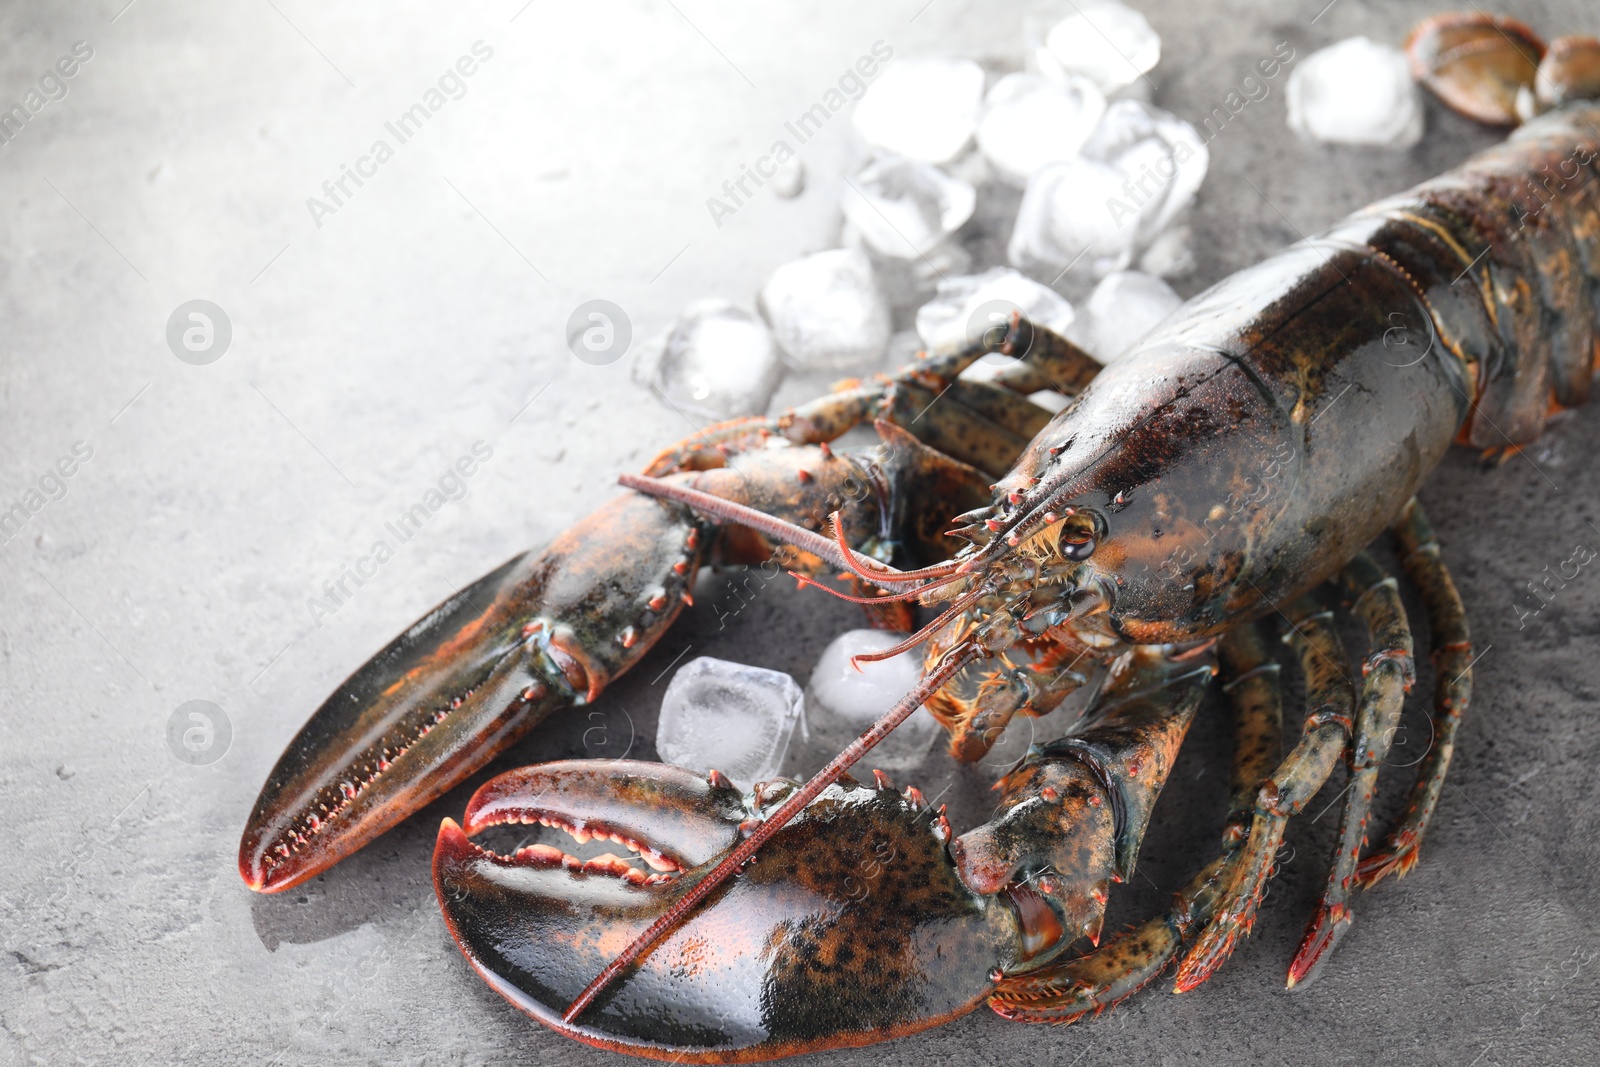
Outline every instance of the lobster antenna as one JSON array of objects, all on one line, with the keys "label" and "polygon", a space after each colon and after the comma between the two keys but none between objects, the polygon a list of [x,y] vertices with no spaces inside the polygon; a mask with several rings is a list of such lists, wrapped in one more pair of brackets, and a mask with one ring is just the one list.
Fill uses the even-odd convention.
[{"label": "lobster antenna", "polygon": [[805,807],[917,709],[948,680],[983,653],[977,644],[970,643],[950,649],[933,672],[926,676],[891,709],[797,791],[670,908],[631,943],[579,994],[563,1015],[563,1021],[571,1026],[605,988],[686,918],[706,898],[745,865],[757,851]]}]

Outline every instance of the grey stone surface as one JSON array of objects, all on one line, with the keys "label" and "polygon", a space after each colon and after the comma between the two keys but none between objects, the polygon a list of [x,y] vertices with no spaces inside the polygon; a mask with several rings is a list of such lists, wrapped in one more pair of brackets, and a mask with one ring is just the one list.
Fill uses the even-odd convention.
[{"label": "grey stone surface", "polygon": [[[77,40],[95,53],[0,153],[1,499],[9,507],[79,447],[93,452],[0,550],[0,787],[6,826],[0,890],[0,1061],[8,1063],[616,1063],[528,1022],[471,974],[440,924],[427,871],[438,818],[462,810],[465,788],[326,875],[279,898],[252,897],[234,871],[238,832],[259,785],[287,739],[328,691],[411,618],[517,550],[542,542],[611,492],[612,478],[690,427],[629,382],[626,362],[592,366],[566,351],[565,321],[583,300],[609,298],[628,310],[637,344],[702,296],[747,301],[772,266],[833,243],[847,120],[838,116],[802,151],[811,182],[795,201],[761,194],[716,226],[704,205],[878,39],[905,55],[1016,56],[1022,3],[565,4],[344,8],[285,1],[234,5],[116,0],[99,5],[9,5],[0,15],[0,103],[18,102]],[[1490,468],[1457,451],[1425,489],[1483,654],[1454,772],[1419,870],[1357,902],[1357,922],[1319,983],[1286,996],[1282,975],[1322,876],[1334,816],[1302,819],[1255,933],[1214,981],[1182,998],[1154,990],[1111,1014],[1065,1030],[1006,1024],[985,1010],[926,1035],[815,1061],[843,1064],[1010,1063],[1566,1064],[1597,1061],[1599,810],[1595,716],[1600,572],[1589,566],[1519,628],[1526,583],[1599,537],[1600,415],[1581,410],[1523,456]],[[1220,131],[1197,213],[1199,268],[1179,284],[1185,295],[1365,202],[1442,169],[1495,137],[1432,107],[1423,144],[1399,156],[1301,146],[1285,130],[1281,80]],[[649,755],[660,672],[683,648],[805,674],[830,636],[858,618],[776,581],[736,616],[713,580],[690,619],[600,705],[531,737],[496,766],[574,755]],[[1356,32],[1395,42],[1432,2],[1142,3],[1166,42],[1154,102],[1196,122],[1283,40],[1301,54]],[[1114,923],[1154,909],[1214,849],[1226,737],[1213,710],[1198,726],[1158,816],[1139,879],[1116,899]],[[373,143],[480,39],[494,50],[452,99],[318,227],[305,203]],[[331,614],[315,619],[308,605],[480,439],[494,455],[451,502]],[[230,348],[207,366],[180,361],[167,346],[168,316],[194,298],[216,302],[232,322]],[[173,713],[195,699],[214,702],[231,723],[231,743],[212,763],[186,761]],[[985,819],[991,767],[960,771],[935,760],[919,782],[930,795],[951,782],[961,827]],[[1513,11],[1549,35],[1600,30],[1580,0],[1546,0]]]}]

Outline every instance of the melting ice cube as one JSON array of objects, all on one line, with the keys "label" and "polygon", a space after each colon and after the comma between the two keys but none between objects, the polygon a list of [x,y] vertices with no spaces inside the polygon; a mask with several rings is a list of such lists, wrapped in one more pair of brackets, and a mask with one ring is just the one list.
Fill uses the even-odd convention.
[{"label": "melting ice cube", "polygon": [[973,185],[950,176],[930,164],[893,156],[872,161],[847,183],[841,198],[841,209],[847,221],[857,229],[868,248],[880,256],[902,259],[916,259],[944,241],[972,216],[976,197]]},{"label": "melting ice cube", "polygon": [[1001,78],[987,94],[984,113],[976,131],[977,144],[997,177],[1018,187],[1024,186],[1029,176],[1047,163],[1067,160],[1076,157],[1106,109],[1105,98],[1097,86],[1087,79],[1068,75],[1058,84],[1030,74],[1014,73]]},{"label": "melting ice cube", "polygon": [[1401,50],[1356,36],[1316,52],[1304,59],[1292,72],[1285,90],[1290,127],[1301,137],[1313,141],[1403,149],[1413,147],[1422,137],[1424,120],[1421,95],[1408,70],[1407,60]]},{"label": "melting ice cube", "polygon": [[724,300],[705,300],[687,306],[668,335],[634,364],[634,380],[656,389],[672,403],[715,419],[763,413],[785,372],[768,326],[753,314]]},{"label": "melting ice cube", "polygon": [[1123,173],[1114,166],[1095,160],[1082,158],[1045,165],[1029,179],[1007,249],[1008,259],[1016,268],[1052,282],[1069,273],[1078,276],[1099,276],[1131,264],[1140,235],[1136,218],[1127,218],[1115,207],[1122,195]]},{"label": "melting ice cube", "polygon": [[[994,268],[980,274],[950,278],[939,285],[935,299],[922,307],[916,317],[917,332],[930,353],[960,346],[990,330],[1005,328],[1012,310],[1020,311],[1025,318],[1064,336],[1075,317],[1070,303],[1052,290],[1010,269]],[[1012,358],[993,353],[983,361],[1002,365],[1013,362]]]},{"label": "melting ice cube", "polygon": [[972,61],[947,58],[904,58],[891,63],[860,99],[854,115],[854,126],[866,143],[912,159],[941,164],[956,157],[972,139],[980,107],[985,78],[983,70]]},{"label": "melting ice cube", "polygon": [[[864,628],[839,635],[824,651],[813,672],[806,693],[805,723],[808,737],[798,759],[805,765],[798,773],[814,773],[886,712],[917,683],[923,673],[921,652],[915,649],[884,661],[862,664],[859,672],[850,662],[852,656],[881,651],[899,642],[906,635]],[[921,708],[878,745],[863,760],[859,768],[897,772],[912,769],[920,763],[943,729]]]},{"label": "melting ice cube", "polygon": [[1165,278],[1181,276],[1195,270],[1195,260],[1192,247],[1192,230],[1188,224],[1180,224],[1166,229],[1155,237],[1138,259],[1138,268],[1142,271]]},{"label": "melting ice cube", "polygon": [[[1204,178],[1209,164],[1209,152],[1193,125],[1133,99],[1112,103],[1084,145],[1081,158],[1043,167],[1029,180],[1008,250],[1010,261],[1022,270],[1050,280],[1068,272],[1078,277],[1098,277],[1127,267],[1181,218]],[[1168,252],[1167,261],[1181,262],[1182,257]]]},{"label": "melting ice cube", "polygon": [[703,773],[715,768],[743,788],[776,775],[781,767],[805,701],[802,689],[788,674],[702,656],[687,663],[675,673],[663,697],[656,737],[656,750],[664,762]]},{"label": "melting ice cube", "polygon": [[779,197],[787,199],[796,197],[804,191],[807,177],[804,165],[799,156],[794,156],[777,164],[775,174],[768,180],[768,184]]},{"label": "melting ice cube", "polygon": [[890,334],[890,311],[875,278],[870,260],[860,249],[837,249],[813,254],[777,267],[760,293],[759,306],[778,343],[785,364],[798,371],[835,371],[875,368],[884,353]]},{"label": "melting ice cube", "polygon": [[1055,81],[1074,75],[1088,77],[1108,94],[1127,87],[1153,69],[1161,57],[1161,40],[1141,13],[1115,0],[1077,0],[1052,9],[1066,14],[1058,20],[1029,19],[1034,28],[1029,53],[1029,66]]},{"label": "melting ice cube", "polygon": [[1141,237],[1147,241],[1173,224],[1195,197],[1208,170],[1210,152],[1194,126],[1170,113],[1134,100],[1121,100],[1111,105],[1083,147],[1084,156],[1115,165],[1128,179],[1123,191],[1126,206],[1130,206],[1138,213]]},{"label": "melting ice cube", "polygon": [[1158,276],[1136,271],[1110,273],[1098,283],[1086,302],[1073,338],[1101,362],[1108,363],[1125,354],[1159,322],[1183,302],[1177,293]]}]

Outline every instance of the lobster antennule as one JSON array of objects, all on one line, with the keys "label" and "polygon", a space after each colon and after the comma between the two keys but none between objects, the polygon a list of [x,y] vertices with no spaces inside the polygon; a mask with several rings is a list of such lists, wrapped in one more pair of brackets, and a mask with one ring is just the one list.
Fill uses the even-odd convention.
[{"label": "lobster antennule", "polygon": [[952,647],[937,666],[881,718],[790,797],[748,837],[713,868],[701,880],[609,963],[603,971],[583,990],[562,1015],[568,1025],[575,1022],[602,991],[684,919],[719,886],[738,871],[769,840],[879,742],[903,722],[952,677],[982,654],[974,643]]}]

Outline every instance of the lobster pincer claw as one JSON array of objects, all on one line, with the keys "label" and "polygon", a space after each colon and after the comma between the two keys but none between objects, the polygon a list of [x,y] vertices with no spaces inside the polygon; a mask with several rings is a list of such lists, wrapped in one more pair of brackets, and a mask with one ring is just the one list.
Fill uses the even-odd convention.
[{"label": "lobster pincer claw", "polygon": [[[869,1043],[928,1028],[975,1008],[995,988],[992,974],[1011,965],[1019,953],[1019,923],[1005,899],[978,895],[961,882],[946,846],[950,833],[942,818],[924,809],[919,793],[841,779],[763,846],[745,870],[718,889],[570,1025],[562,1015],[590,980],[742,839],[744,831],[798,787],[780,779],[742,794],[724,779],[652,763],[572,761],[525,768],[495,778],[474,796],[461,826],[446,818],[439,831],[434,860],[435,886],[446,923],[469,962],[509,1002],[546,1025],[592,1045],[630,1054],[689,1062],[741,1062]],[[496,824],[557,826],[580,841],[597,838],[617,843],[643,866],[613,854],[581,861],[548,844],[531,845],[504,857],[479,846],[470,838]]]},{"label": "lobster pincer claw", "polygon": [[640,659],[681,609],[707,548],[701,524],[684,508],[630,493],[610,502],[557,538],[544,551],[520,555],[456,594],[409,628],[335,690],[290,743],[262,788],[241,840],[238,868],[247,885],[259,892],[280,892],[328,868],[463,781],[522,733],[556,710],[593,700],[609,681]]}]

